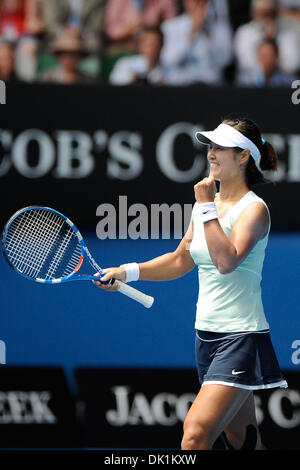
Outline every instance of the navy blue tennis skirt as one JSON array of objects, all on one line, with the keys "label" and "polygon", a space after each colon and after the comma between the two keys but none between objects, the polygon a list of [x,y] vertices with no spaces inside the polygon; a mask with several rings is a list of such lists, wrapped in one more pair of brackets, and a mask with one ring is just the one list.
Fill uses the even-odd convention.
[{"label": "navy blue tennis skirt", "polygon": [[196,330],[195,348],[198,376],[201,385],[212,384],[222,384],[252,390],[265,389],[277,387],[287,388],[287,383],[281,372],[271,340],[269,330],[231,333],[218,333],[199,330]]}]

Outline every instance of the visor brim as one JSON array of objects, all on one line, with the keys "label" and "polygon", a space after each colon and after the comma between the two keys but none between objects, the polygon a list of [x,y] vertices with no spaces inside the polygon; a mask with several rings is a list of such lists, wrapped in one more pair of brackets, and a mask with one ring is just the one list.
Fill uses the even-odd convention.
[{"label": "visor brim", "polygon": [[232,142],[230,142],[225,138],[224,137],[219,135],[219,137],[214,131],[210,131],[200,132],[199,131],[195,133],[195,136],[198,141],[199,142],[206,145],[210,145],[211,142],[226,148],[231,148],[235,146]]},{"label": "visor brim", "polygon": [[209,145],[211,141],[211,139],[205,135],[210,134],[212,133],[210,132],[198,132],[200,131],[196,132],[195,136],[198,141],[203,144]]}]

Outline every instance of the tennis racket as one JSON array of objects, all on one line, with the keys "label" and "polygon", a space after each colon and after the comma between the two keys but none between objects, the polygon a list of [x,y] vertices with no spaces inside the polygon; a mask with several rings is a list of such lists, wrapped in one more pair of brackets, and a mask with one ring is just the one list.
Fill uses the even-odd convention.
[{"label": "tennis racket", "polygon": [[[78,229],[69,219],[59,212],[48,207],[30,206],[20,210],[11,217],[4,228],[2,239],[2,248],[4,256],[8,263],[16,272],[29,279],[46,284],[54,284],[78,280],[99,280],[104,274],[101,268],[91,255]],[[115,280],[119,287],[118,291],[149,308],[153,305],[154,298],[147,295],[118,280]],[[84,274],[77,274],[85,258],[100,276]]]}]

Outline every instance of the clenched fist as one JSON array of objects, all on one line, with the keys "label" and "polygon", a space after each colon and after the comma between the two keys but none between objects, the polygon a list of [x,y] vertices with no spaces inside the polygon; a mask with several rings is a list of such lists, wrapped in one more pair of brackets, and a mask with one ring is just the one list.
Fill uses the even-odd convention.
[{"label": "clenched fist", "polygon": [[209,177],[206,177],[199,182],[194,186],[195,198],[198,203],[214,202],[215,197],[217,190],[216,184],[213,176],[209,174]]}]

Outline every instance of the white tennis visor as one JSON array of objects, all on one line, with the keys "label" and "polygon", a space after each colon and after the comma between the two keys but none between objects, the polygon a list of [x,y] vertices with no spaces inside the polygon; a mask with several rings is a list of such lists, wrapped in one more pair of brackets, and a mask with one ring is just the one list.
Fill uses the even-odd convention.
[{"label": "white tennis visor", "polygon": [[241,133],[231,126],[227,124],[221,123],[215,130],[202,132],[198,131],[195,135],[196,139],[201,143],[208,145],[212,142],[223,147],[233,148],[234,147],[238,147],[242,149],[248,149],[256,164],[258,166],[261,154],[259,150],[255,144]]}]

